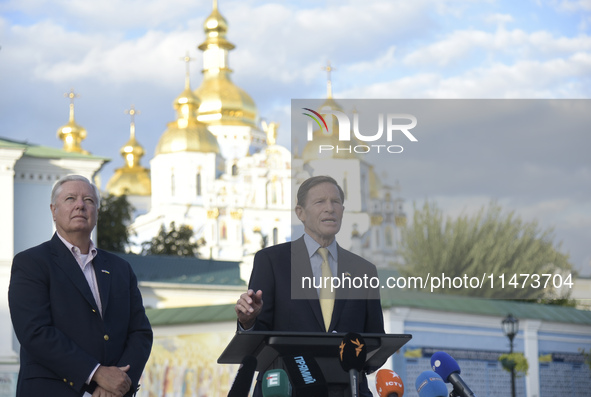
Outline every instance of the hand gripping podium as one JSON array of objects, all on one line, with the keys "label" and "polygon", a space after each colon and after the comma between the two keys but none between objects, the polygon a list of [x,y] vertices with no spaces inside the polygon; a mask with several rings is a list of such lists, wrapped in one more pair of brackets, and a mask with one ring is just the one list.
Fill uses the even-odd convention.
[{"label": "hand gripping podium", "polygon": [[[339,346],[347,333],[322,333],[243,331],[238,331],[217,360],[219,364],[240,364],[245,356],[251,355],[257,358],[257,371],[262,372],[274,368],[284,368],[282,357],[306,355],[311,356],[316,360],[329,387],[336,386],[349,386],[349,374],[342,369],[339,359]],[[374,371],[381,367],[391,356],[413,337],[409,334],[384,334],[366,333],[361,335],[365,341],[367,352],[365,368]],[[347,387],[341,388],[347,391]],[[344,396],[350,395],[346,392]]]}]

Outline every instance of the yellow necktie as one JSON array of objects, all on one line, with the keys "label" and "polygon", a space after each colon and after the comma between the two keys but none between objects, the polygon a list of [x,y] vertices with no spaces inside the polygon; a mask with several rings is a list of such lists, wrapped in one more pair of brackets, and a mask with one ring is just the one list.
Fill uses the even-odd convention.
[{"label": "yellow necktie", "polygon": [[320,304],[325,326],[325,330],[328,331],[331,321],[334,304],[334,298],[335,294],[330,287],[331,283],[330,281],[326,284],[326,288],[322,288],[324,285],[324,280],[327,280],[326,277],[332,277],[332,273],[329,266],[328,257],[328,251],[326,248],[320,247],[317,251],[321,256],[323,260],[321,267],[322,273],[322,285],[319,292]]}]

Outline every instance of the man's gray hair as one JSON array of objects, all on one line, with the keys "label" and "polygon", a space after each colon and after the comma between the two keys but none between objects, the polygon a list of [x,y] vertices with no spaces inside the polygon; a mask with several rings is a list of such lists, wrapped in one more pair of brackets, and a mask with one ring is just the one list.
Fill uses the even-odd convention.
[{"label": "man's gray hair", "polygon": [[63,184],[70,181],[80,181],[85,182],[90,185],[93,189],[96,199],[97,209],[100,208],[100,204],[101,198],[100,193],[96,185],[92,183],[85,177],[81,175],[77,175],[73,174],[74,175],[68,175],[61,178],[54,184],[51,195],[51,204],[55,206],[57,198],[61,191]]}]

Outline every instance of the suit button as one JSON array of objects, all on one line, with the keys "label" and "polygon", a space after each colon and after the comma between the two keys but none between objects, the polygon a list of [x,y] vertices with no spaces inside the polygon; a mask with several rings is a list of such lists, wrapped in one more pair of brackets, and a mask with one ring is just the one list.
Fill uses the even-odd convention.
[{"label": "suit button", "polygon": [[68,384],[73,387],[75,385],[73,384],[75,383],[71,382]]},{"label": "suit button", "polygon": [[67,379],[63,378],[65,379],[63,379],[64,383],[67,383]]},{"label": "suit button", "polygon": [[106,333],[104,336],[104,340],[107,341],[109,340],[109,337]]},{"label": "suit button", "polygon": [[94,309],[91,310],[93,311],[91,312],[96,313],[96,310]]}]

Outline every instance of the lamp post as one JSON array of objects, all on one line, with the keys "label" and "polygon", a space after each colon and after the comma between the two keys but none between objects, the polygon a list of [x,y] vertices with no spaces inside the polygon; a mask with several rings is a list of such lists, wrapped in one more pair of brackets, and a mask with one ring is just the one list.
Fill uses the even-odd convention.
[{"label": "lamp post", "polygon": [[[518,332],[519,328],[519,320],[512,316],[512,314],[508,314],[502,321],[502,325],[504,333],[509,339],[510,343],[510,353],[513,353],[513,342],[514,338]],[[515,364],[511,369],[511,385],[512,397],[516,397],[515,384]]]}]

